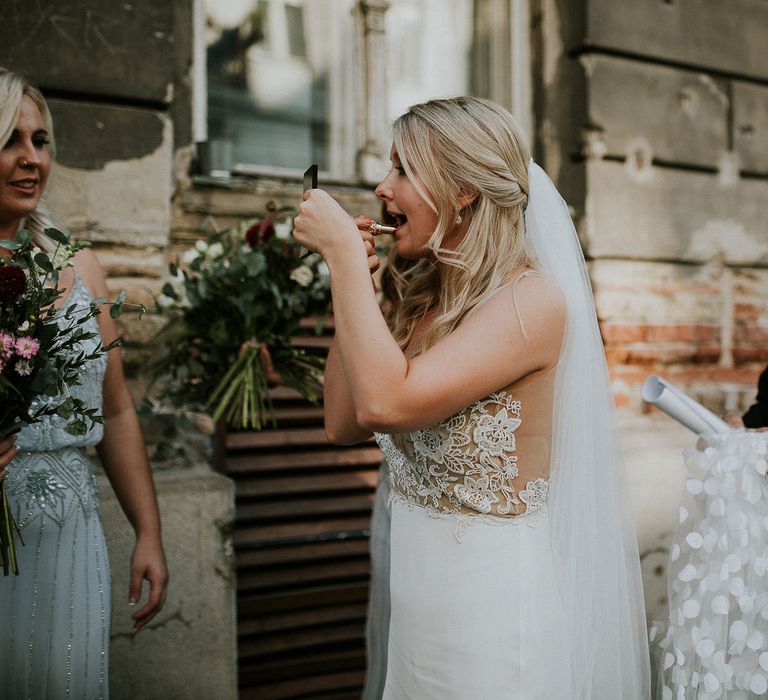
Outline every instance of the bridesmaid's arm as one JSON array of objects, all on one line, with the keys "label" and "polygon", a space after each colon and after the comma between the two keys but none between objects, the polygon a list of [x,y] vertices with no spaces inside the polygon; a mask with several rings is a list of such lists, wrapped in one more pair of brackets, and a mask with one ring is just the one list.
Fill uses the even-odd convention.
[{"label": "bridesmaid's arm", "polygon": [[[135,605],[140,599],[143,579],[148,580],[150,588],[148,602],[131,616],[136,630],[147,624],[162,608],[167,593],[168,573],[162,544],[160,518],[153,480],[140,427],[133,403],[125,381],[119,347],[108,352],[108,361],[103,387],[104,437],[97,450],[104,469],[113,487],[121,507],[136,533],[136,543],[132,554],[129,594],[129,605]],[[78,272],[88,288],[95,296],[108,297],[105,280],[95,255],[86,249],[78,254],[76,264]],[[107,344],[117,337],[117,328],[106,309],[98,317],[103,342]]]}]

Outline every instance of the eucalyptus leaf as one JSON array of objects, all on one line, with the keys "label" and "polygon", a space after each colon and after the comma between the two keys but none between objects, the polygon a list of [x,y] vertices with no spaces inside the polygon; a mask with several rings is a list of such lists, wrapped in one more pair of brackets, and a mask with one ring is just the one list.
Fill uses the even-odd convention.
[{"label": "eucalyptus leaf", "polygon": [[44,228],[44,234],[53,240],[62,245],[66,245],[69,243],[70,237],[69,235],[55,228]]}]

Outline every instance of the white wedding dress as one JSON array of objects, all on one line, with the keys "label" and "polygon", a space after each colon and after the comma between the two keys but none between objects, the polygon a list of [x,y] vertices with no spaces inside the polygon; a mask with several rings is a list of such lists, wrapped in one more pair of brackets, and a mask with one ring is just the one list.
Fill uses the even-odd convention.
[{"label": "white wedding dress", "polygon": [[384,700],[536,698],[551,700],[570,698],[571,656],[563,627],[568,624],[555,566],[547,510],[554,370],[485,398],[435,426],[404,435],[376,435],[389,466],[391,522],[389,587],[391,600]]}]

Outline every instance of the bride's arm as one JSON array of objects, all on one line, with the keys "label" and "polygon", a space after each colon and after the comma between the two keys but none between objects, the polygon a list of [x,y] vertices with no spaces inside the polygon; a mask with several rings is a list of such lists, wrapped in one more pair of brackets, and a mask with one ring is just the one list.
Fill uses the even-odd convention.
[{"label": "bride's arm", "polygon": [[[340,359],[350,392],[357,424],[363,429],[390,432],[419,429],[440,421],[479,399],[537,370],[553,365],[557,360],[564,326],[565,304],[558,288],[546,278],[530,276],[503,290],[479,308],[454,331],[417,358],[408,361],[391,335],[378,306],[368,275],[365,250],[352,221],[328,194],[313,190],[296,221],[294,236],[304,244],[322,253],[330,269],[336,331]],[[515,303],[515,294],[521,318],[529,321],[523,334]]]},{"label": "bride's arm", "polygon": [[[357,422],[353,401],[341,363],[338,346],[338,339],[334,336],[326,362],[323,385],[324,421],[326,435],[331,443],[343,445],[351,445],[370,439],[372,431],[360,427]],[[368,271],[372,274],[379,268],[379,261],[375,251],[374,236],[363,230],[361,236],[365,244]],[[364,229],[367,224],[358,217],[357,226]]]},{"label": "bride's arm", "polygon": [[331,443],[343,445],[352,445],[368,439],[373,431],[359,427],[353,401],[341,363],[337,337],[334,337],[326,362],[324,381],[324,414],[326,435]]}]

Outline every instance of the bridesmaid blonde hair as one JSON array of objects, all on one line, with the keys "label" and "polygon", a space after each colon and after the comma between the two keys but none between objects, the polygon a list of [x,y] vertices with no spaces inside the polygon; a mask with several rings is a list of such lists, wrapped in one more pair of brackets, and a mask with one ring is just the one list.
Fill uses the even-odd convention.
[{"label": "bridesmaid blonde hair", "polygon": [[[452,331],[469,311],[521,269],[535,266],[535,259],[525,240],[524,213],[528,196],[528,166],[530,155],[526,135],[509,111],[490,101],[473,96],[429,101],[413,106],[394,123],[394,144],[400,161],[415,188],[437,215],[437,226],[428,243],[435,259],[423,259],[410,266],[393,265],[391,275],[396,296],[392,332],[402,349],[410,343],[416,326],[429,310],[436,310],[415,350],[422,352]],[[444,238],[457,229],[457,216],[467,223],[465,235],[453,250],[443,247]],[[474,195],[474,200],[462,210],[460,198]]]},{"label": "bridesmaid blonde hair", "polygon": [[[50,110],[41,92],[30,83],[22,73],[0,67],[0,148],[4,146],[10,139],[19,117],[23,96],[29,97],[39,110],[50,141],[48,148],[53,157],[54,151],[53,128]],[[33,213],[28,216],[22,224],[24,228],[32,232],[36,246],[50,253],[55,249],[55,243],[43,233],[45,228],[55,227],[55,223],[42,199]]]}]

